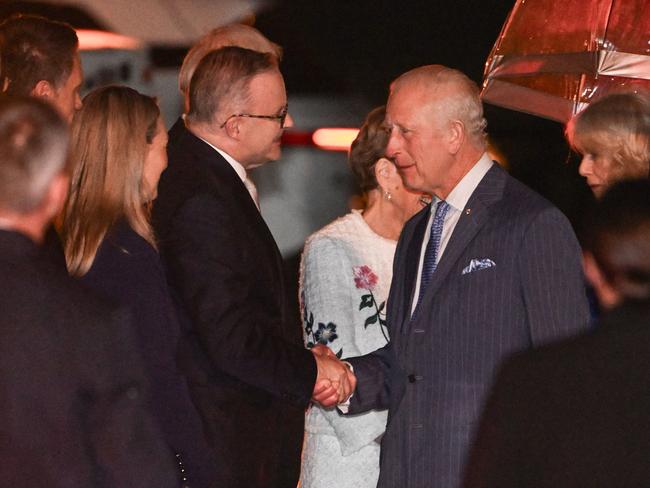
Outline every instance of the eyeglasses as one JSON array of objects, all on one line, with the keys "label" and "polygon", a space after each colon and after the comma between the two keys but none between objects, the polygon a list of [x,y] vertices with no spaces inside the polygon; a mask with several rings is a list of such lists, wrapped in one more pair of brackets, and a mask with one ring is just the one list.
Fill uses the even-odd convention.
[{"label": "eyeglasses", "polygon": [[240,113],[242,114],[234,114],[228,117],[220,127],[220,128],[224,128],[227,123],[231,118],[236,117],[240,117],[255,118],[271,120],[278,120],[280,123],[280,128],[283,129],[285,125],[286,118],[288,113],[288,104],[285,104],[280,114],[274,115],[263,115]]}]

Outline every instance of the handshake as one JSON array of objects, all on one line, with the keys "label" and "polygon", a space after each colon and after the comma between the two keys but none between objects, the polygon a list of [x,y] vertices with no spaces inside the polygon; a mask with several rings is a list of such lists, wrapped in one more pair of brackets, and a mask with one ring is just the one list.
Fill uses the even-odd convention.
[{"label": "handshake", "polygon": [[328,347],[319,344],[310,349],[316,361],[318,372],[312,396],[312,401],[316,402],[324,407],[331,407],[346,402],[354,391],[356,384],[356,377],[352,372],[348,365],[339,360],[333,352]]}]

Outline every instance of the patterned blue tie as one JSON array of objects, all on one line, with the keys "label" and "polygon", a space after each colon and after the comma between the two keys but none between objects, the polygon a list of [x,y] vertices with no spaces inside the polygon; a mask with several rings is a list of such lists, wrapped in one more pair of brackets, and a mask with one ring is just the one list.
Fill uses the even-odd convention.
[{"label": "patterned blue tie", "polygon": [[421,274],[420,285],[417,304],[413,316],[415,314],[433,274],[437,266],[437,262],[438,252],[442,235],[444,220],[450,205],[441,199],[437,204],[435,215],[432,221],[429,240],[425,252]]}]

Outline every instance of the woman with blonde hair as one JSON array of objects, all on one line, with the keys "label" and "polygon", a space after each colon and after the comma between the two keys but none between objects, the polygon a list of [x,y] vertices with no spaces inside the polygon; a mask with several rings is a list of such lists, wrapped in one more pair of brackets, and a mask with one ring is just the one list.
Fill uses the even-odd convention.
[{"label": "woman with blonde hair", "polygon": [[[392,278],[392,265],[398,238],[406,221],[429,202],[421,193],[412,192],[406,189],[395,165],[384,156],[389,136],[382,126],[386,107],[380,107],[370,112],[351,148],[348,161],[366,198],[365,210],[352,212],[331,223],[311,236],[306,242],[300,270],[301,303],[304,319],[304,337],[307,348],[322,343],[342,358],[366,354],[384,346],[389,340],[386,324],[386,302]],[[313,404],[307,414],[305,426],[306,436],[302,462],[301,488],[370,488],[376,486],[379,472],[379,441],[386,427],[387,411],[374,411],[349,417],[342,416],[334,409],[328,410]]]},{"label": "woman with blonde hair", "polygon": [[602,196],[609,186],[620,180],[627,179],[648,178],[650,171],[650,92],[639,92],[612,93],[593,102],[585,109],[570,120],[566,128],[566,137],[573,149],[583,155],[579,168],[579,172],[586,180],[596,197]]},{"label": "woman with blonde hair", "polygon": [[71,156],[74,169],[68,198],[64,207],[62,237],[69,272],[111,300],[130,307],[135,319],[137,337],[151,384],[150,408],[167,442],[179,461],[179,479],[193,487],[209,485],[211,464],[199,417],[190,399],[187,387],[175,364],[175,356],[181,332],[179,320],[170,296],[149,219],[149,207],[155,196],[159,178],[167,163],[166,147],[167,136],[159,109],[154,99],[127,87],[105,87],[92,92],[85,97],[82,108],[75,116],[72,126]]}]

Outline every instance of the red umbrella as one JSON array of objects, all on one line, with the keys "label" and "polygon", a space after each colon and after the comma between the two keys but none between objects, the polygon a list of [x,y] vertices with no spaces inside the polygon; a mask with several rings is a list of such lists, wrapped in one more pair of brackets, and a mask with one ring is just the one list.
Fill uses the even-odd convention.
[{"label": "red umbrella", "polygon": [[650,0],[517,0],[486,62],[482,95],[485,102],[564,122],[587,105],[591,100],[613,90],[632,89],[638,86],[650,87]]}]

